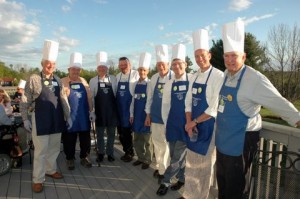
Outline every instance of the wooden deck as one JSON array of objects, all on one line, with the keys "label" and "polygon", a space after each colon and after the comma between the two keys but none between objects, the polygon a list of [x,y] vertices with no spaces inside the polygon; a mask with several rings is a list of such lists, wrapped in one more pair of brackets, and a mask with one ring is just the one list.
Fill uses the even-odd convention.
[{"label": "wooden deck", "polygon": [[106,158],[99,168],[95,161],[96,156],[93,150],[91,154],[91,159],[94,164],[92,168],[85,168],[80,165],[78,150],[76,153],[75,170],[71,171],[66,168],[65,156],[63,152],[61,152],[58,158],[58,171],[63,172],[64,178],[60,180],[53,180],[52,178],[46,177],[44,185],[44,191],[40,193],[36,193],[32,192],[32,166],[29,162],[29,156],[27,153],[23,158],[23,164],[21,168],[13,169],[7,174],[3,176],[0,176],[0,198],[38,198],[42,199],[46,198],[57,199],[93,199],[97,198],[104,199],[152,199],[154,198],[175,199],[180,197],[183,190],[175,191],[169,190],[165,196],[157,196],[156,191],[159,186],[156,179],[153,177],[154,167],[154,162],[149,169],[142,170],[140,166],[136,167],[132,165],[133,161],[129,163],[125,163],[119,159],[123,155],[120,144],[116,140],[115,147],[115,156],[116,160],[113,162],[108,162]]}]

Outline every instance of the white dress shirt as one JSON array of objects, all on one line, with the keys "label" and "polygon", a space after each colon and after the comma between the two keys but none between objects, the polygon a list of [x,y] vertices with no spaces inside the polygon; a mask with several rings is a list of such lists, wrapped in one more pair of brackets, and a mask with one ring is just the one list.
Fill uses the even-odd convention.
[{"label": "white dress shirt", "polygon": [[214,68],[211,65],[210,68],[204,72],[201,72],[201,68],[195,73],[193,75],[189,80],[189,88],[185,101],[185,112],[192,112],[192,87],[194,82],[196,83],[205,84],[206,81],[211,70],[213,70],[212,71],[209,78],[207,82],[206,92],[205,94],[208,105],[207,109],[205,111],[206,114],[212,116],[212,117],[216,117],[217,113],[219,94],[221,88],[224,81],[224,73],[218,69]]},{"label": "white dress shirt", "polygon": [[160,76],[159,73],[154,74],[151,78],[150,84],[150,88],[146,90],[148,91],[147,96],[147,101],[145,109],[145,112],[148,114],[150,114],[151,110],[151,105],[152,105],[154,90],[158,79],[159,84],[160,83],[164,83],[168,80],[172,78],[174,74],[173,71],[169,70],[169,72],[163,77]]},{"label": "white dress shirt", "polygon": [[[186,81],[191,79],[192,74],[190,74],[184,73],[178,80],[177,78],[176,80],[175,75],[169,80],[166,83],[164,87],[163,93],[162,104],[162,118],[165,125],[167,124],[167,121],[169,113],[171,106],[171,95],[172,85],[175,80],[175,82],[182,81]],[[187,88],[186,88],[187,90],[189,89]]]},{"label": "white dress shirt", "polygon": [[[248,121],[247,131],[256,131],[262,129],[262,123],[260,114],[261,106],[263,106],[280,116],[292,126],[295,126],[300,119],[300,114],[298,110],[294,106],[294,105],[284,98],[281,95],[278,91],[268,79],[264,75],[250,67],[247,66],[246,70],[242,79],[239,90],[237,96],[238,104],[242,112],[246,115],[250,117]],[[226,69],[224,74],[228,77],[226,82],[226,86],[235,87],[240,76],[242,70],[244,65],[237,74],[231,76]]]},{"label": "white dress shirt", "polygon": [[[138,82],[139,76],[139,75],[138,71],[134,70],[130,70],[128,73],[124,74],[122,72],[118,73],[116,77],[117,79],[117,85],[120,82],[128,82],[129,80],[129,90],[131,95],[133,96],[134,92],[134,85],[137,80]],[[129,77],[130,74],[130,79],[128,79]]]}]

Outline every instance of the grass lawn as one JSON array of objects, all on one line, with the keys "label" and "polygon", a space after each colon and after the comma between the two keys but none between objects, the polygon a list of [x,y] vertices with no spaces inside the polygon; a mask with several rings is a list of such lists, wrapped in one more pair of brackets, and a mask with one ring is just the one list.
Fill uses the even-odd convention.
[{"label": "grass lawn", "polygon": [[[283,120],[278,116],[276,115],[271,111],[265,108],[262,108],[260,112],[261,116],[262,116],[262,120],[265,121],[273,123],[285,125],[289,126],[289,124]],[[300,110],[300,100],[298,100],[293,103],[298,110]]]}]

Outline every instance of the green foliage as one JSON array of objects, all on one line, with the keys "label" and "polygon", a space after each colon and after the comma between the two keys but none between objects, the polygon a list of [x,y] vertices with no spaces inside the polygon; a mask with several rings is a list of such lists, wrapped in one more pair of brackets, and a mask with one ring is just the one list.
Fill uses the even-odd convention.
[{"label": "green foliage", "polygon": [[193,63],[189,57],[187,55],[185,58],[185,61],[187,64],[186,72],[189,73],[193,70],[189,67],[193,65]]},{"label": "green foliage", "polygon": [[211,61],[210,61],[213,67],[214,66],[216,68],[221,69],[219,70],[224,71],[226,68],[224,63],[223,52],[223,42],[221,39],[216,41],[212,40],[213,44],[210,50],[210,51],[212,55]]}]

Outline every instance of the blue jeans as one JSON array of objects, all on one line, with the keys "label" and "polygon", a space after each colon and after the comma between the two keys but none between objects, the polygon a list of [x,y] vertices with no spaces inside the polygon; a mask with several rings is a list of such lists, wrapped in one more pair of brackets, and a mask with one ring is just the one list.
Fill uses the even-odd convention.
[{"label": "blue jeans", "polygon": [[182,141],[171,141],[173,142],[168,142],[170,151],[170,164],[167,168],[164,174],[164,178],[162,183],[167,184],[165,185],[170,185],[171,181],[170,183],[172,177],[176,176],[178,180],[179,181],[184,183],[185,181],[185,165],[186,159],[185,159],[187,151],[186,148],[186,143]]},{"label": "blue jeans", "polygon": [[[113,156],[114,152],[114,145],[115,137],[116,127],[102,127],[96,126],[97,137],[97,141],[98,153],[103,155],[106,154],[112,156]],[[107,139],[106,145],[105,146],[104,137],[104,132],[106,129]],[[105,151],[106,148],[106,153]]]}]

